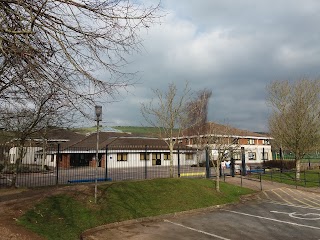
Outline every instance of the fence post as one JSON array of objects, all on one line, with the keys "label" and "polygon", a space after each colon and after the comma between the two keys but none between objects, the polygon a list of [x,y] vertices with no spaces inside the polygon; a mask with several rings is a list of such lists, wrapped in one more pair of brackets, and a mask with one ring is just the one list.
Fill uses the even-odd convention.
[{"label": "fence post", "polygon": [[235,161],[232,155],[231,159],[230,168],[232,178],[233,177],[235,177]]},{"label": "fence post", "polygon": [[178,177],[180,177],[180,147],[178,144]]},{"label": "fence post", "polygon": [[108,176],[108,145],[106,145],[106,150],[105,165],[105,178],[107,182]]},{"label": "fence post", "polygon": [[144,171],[145,179],[147,179],[147,145],[145,145],[145,167]]},{"label": "fence post", "polygon": [[318,172],[318,178],[319,188],[320,186],[320,172]]},{"label": "fence post", "polygon": [[282,182],[282,177],[281,179],[282,174],[281,176],[282,171],[280,171],[279,174],[280,182]]},{"label": "fence post", "polygon": [[311,167],[311,162],[309,157],[308,164],[308,168],[310,171]]},{"label": "fence post", "polygon": [[242,160],[242,175],[245,176],[246,176],[246,167],[245,156],[245,152],[244,147],[241,147],[241,154],[242,158],[241,156]]},{"label": "fence post", "polygon": [[263,158],[262,156],[263,160],[262,158],[263,162],[263,172],[265,175],[265,148],[263,148],[262,154]]},{"label": "fence post", "polygon": [[283,168],[283,155],[281,147],[280,150],[279,154],[280,156],[279,155],[280,159],[280,171],[282,174]]},{"label": "fence post", "polygon": [[59,179],[59,170],[60,154],[60,144],[58,143],[57,151],[56,164],[56,185],[58,185]]},{"label": "fence post", "polygon": [[304,172],[304,184],[306,188],[306,169]]},{"label": "fence post", "polygon": [[262,175],[263,174],[259,173],[260,181],[260,189],[262,192]]},{"label": "fence post", "polygon": [[206,147],[206,178],[210,178],[210,171],[209,156],[209,149],[210,148]]}]

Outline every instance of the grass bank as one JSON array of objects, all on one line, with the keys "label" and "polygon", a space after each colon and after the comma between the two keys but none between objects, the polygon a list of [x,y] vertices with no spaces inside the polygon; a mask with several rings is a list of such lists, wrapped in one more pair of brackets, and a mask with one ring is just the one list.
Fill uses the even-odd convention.
[{"label": "grass bank", "polygon": [[[291,185],[306,187],[320,187],[320,171],[318,170],[310,170],[302,171],[300,174],[300,179],[296,179],[296,172],[293,170],[289,171],[285,170],[281,172],[280,170],[269,170],[271,171],[266,171],[266,173],[261,175],[262,180],[266,180],[271,181],[283,183]],[[259,178],[259,174],[255,174],[253,175],[249,175],[249,177],[252,177]]]},{"label": "grass bank", "polygon": [[214,181],[205,179],[157,179],[145,181],[109,183],[99,186],[99,193],[98,204],[93,204],[93,191],[89,193],[83,193],[79,192],[75,195],[60,195],[49,197],[24,214],[19,220],[20,224],[49,239],[78,239],[80,235],[84,230],[104,224],[132,219],[159,215],[207,207],[215,205],[235,202],[239,201],[241,195],[252,193],[253,190],[242,188],[224,183],[221,183],[221,192],[219,193],[214,190]]}]

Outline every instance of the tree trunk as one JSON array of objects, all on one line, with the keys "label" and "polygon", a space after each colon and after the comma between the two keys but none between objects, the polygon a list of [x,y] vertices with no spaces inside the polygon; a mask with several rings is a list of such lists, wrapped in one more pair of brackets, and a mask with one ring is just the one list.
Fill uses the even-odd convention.
[{"label": "tree trunk", "polygon": [[216,173],[216,191],[219,192],[220,192],[220,152],[217,160]]},{"label": "tree trunk", "polygon": [[220,158],[219,156],[217,160],[216,173],[216,191],[219,192],[220,192]]},{"label": "tree trunk", "polygon": [[199,149],[197,149],[196,157],[197,161],[197,167],[200,167],[200,157],[201,151],[200,153]]},{"label": "tree trunk", "polygon": [[17,177],[20,166],[20,165],[22,162],[22,160],[24,156],[24,144],[23,144],[18,147],[18,156],[15,161],[15,165],[13,169],[13,175],[11,183],[11,188],[17,187],[16,186]]},{"label": "tree trunk", "polygon": [[170,151],[170,178],[173,178],[173,146],[174,146],[171,140],[169,145]]},{"label": "tree trunk", "polygon": [[301,160],[300,159],[296,159],[296,179],[299,180],[300,180],[300,176],[301,166]]}]

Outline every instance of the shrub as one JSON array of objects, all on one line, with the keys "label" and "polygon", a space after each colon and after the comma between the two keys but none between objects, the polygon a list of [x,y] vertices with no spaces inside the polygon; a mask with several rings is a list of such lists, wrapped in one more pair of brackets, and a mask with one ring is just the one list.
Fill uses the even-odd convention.
[{"label": "shrub", "polygon": [[264,162],[264,167],[267,168],[277,168],[281,169],[290,170],[295,168],[295,161],[293,160],[269,160]]},{"label": "shrub", "polygon": [[[191,167],[206,167],[206,163],[204,160],[203,162],[199,162],[199,165],[195,164],[191,165]],[[213,165],[212,161],[209,161],[210,168],[211,167],[213,167]]]}]

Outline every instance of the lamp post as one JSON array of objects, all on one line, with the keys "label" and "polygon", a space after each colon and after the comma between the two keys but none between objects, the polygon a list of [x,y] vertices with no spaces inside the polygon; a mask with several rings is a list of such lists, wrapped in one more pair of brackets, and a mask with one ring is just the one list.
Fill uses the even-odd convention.
[{"label": "lamp post", "polygon": [[98,160],[99,144],[99,121],[102,121],[102,106],[95,106],[95,120],[97,123],[96,143],[96,154],[95,161],[96,159],[95,176],[95,203],[97,203],[97,192],[98,170],[98,166],[99,158]]}]

